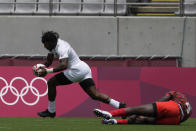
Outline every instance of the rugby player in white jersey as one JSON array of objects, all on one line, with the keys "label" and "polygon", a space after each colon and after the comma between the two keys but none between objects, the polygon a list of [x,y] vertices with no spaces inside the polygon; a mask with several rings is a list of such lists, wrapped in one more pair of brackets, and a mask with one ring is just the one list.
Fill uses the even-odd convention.
[{"label": "rugby player in white jersey", "polygon": [[60,72],[48,80],[48,109],[42,112],[37,112],[40,117],[56,117],[55,106],[56,90],[56,86],[62,85],[66,85],[78,82],[82,88],[93,100],[97,100],[110,105],[116,108],[122,108],[126,106],[125,103],[122,103],[110,98],[110,97],[104,94],[99,92],[96,88],[94,81],[93,81],[90,67],[84,62],[80,60],[80,59],[74,50],[70,45],[70,44],[65,41],[60,39],[58,33],[52,31],[48,31],[42,34],[42,42],[45,48],[49,51],[46,62],[43,64],[47,67],[49,67],[52,63],[55,55],[59,56],[59,65],[54,68],[43,68],[40,74],[39,72],[40,77],[41,76],[45,74],[50,73]]}]

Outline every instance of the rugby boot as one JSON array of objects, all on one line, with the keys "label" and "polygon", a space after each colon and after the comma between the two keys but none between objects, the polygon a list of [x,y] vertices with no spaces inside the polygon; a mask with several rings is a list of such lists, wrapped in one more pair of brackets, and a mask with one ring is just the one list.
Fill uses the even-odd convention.
[{"label": "rugby boot", "polygon": [[102,122],[102,124],[108,124],[112,125],[113,124],[117,124],[117,121],[115,119],[111,119],[107,120],[108,119],[103,119]]},{"label": "rugby boot", "polygon": [[54,118],[56,116],[56,112],[52,113],[49,112],[48,109],[42,112],[38,112],[37,114],[41,117],[49,117]]},{"label": "rugby boot", "polygon": [[112,116],[109,112],[98,109],[94,109],[93,113],[94,111],[94,113],[97,117],[101,117],[105,119],[111,119]]}]

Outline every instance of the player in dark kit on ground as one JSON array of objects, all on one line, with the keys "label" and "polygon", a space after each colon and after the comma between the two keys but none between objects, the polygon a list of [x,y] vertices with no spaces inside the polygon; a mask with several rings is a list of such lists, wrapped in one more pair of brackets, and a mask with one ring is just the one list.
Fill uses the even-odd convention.
[{"label": "player in dark kit on ground", "polygon": [[[56,90],[56,86],[62,85],[66,85],[78,82],[82,88],[92,99],[100,101],[110,105],[116,108],[122,108],[126,106],[125,103],[119,102],[102,93],[99,92],[96,88],[94,81],[93,81],[90,67],[84,62],[80,60],[80,59],[74,50],[70,45],[69,43],[65,41],[60,39],[58,33],[51,31],[49,31],[42,34],[42,42],[45,48],[49,51],[46,62],[43,64],[47,67],[41,69],[41,73],[39,70],[39,73],[34,73],[40,76],[44,76],[48,73],[51,73],[60,72],[48,80],[48,101],[49,99],[48,105],[48,109],[42,112],[37,112],[40,117],[56,117],[55,106]],[[58,66],[54,68],[48,68],[52,63],[55,55],[59,58],[59,62],[60,62]],[[34,72],[36,72],[35,69]]]},{"label": "player in dark kit on ground", "polygon": [[[171,125],[177,125],[186,120],[191,116],[192,111],[191,106],[186,97],[182,93],[174,91],[169,91],[166,95],[156,102],[151,104],[141,105],[142,106],[124,108],[111,111],[104,111],[99,109],[95,109],[94,112],[96,116],[104,118],[102,122],[104,124],[152,124]],[[121,116],[123,116],[126,115],[128,119],[112,119],[112,117]]]}]

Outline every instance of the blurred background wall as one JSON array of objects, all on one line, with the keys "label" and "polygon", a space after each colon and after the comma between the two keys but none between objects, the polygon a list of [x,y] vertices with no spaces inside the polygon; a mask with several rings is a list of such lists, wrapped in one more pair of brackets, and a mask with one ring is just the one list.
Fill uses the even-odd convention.
[{"label": "blurred background wall", "polygon": [[15,56],[43,56],[47,54],[47,52],[43,47],[40,40],[43,31],[52,30],[57,31],[62,39],[68,41],[77,52],[81,56],[100,57],[104,56],[111,57],[131,57],[135,58],[146,57],[157,58],[155,57],[172,58],[180,58],[182,67],[192,67],[196,66],[196,27],[196,17],[127,17],[122,16],[116,17],[104,16],[106,17],[93,16],[83,17],[77,16],[57,16],[53,17],[47,16],[0,16],[0,56],[12,55]]}]

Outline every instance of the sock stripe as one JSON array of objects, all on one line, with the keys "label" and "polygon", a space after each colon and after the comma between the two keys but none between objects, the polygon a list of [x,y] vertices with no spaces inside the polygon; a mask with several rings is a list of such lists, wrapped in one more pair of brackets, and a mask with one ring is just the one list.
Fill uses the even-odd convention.
[{"label": "sock stripe", "polygon": [[117,119],[117,124],[128,124],[128,119],[119,119],[118,121]]}]

